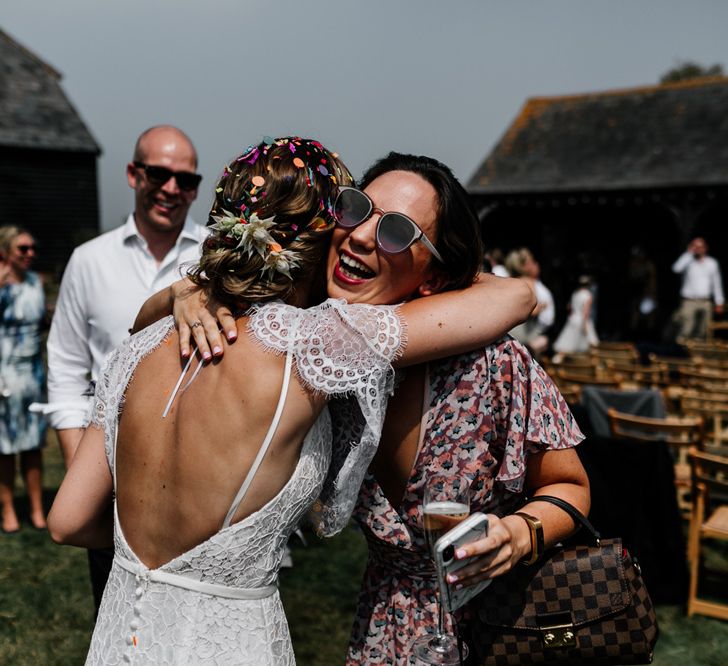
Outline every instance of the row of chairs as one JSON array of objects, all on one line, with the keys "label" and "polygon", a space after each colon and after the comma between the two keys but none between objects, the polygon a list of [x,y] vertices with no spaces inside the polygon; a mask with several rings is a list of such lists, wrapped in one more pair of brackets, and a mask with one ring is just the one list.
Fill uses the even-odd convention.
[{"label": "row of chairs", "polygon": [[704,440],[704,423],[701,416],[668,417],[664,419],[655,419],[630,415],[609,409],[609,420],[613,437],[649,442],[664,442],[677,452],[675,480],[679,506],[689,520],[688,557],[690,568],[690,579],[688,599],[688,615],[699,614],[728,620],[728,603],[720,603],[700,596],[700,582],[704,561],[702,545],[707,538],[728,541],[728,456],[703,450]]}]

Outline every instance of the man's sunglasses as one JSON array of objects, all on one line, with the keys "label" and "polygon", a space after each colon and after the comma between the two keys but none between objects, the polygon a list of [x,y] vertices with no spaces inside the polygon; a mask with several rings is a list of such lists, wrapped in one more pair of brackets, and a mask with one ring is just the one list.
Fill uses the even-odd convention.
[{"label": "man's sunglasses", "polygon": [[20,253],[20,254],[25,255],[32,251],[34,252],[36,248],[36,246],[32,244],[23,244],[21,245],[17,245],[16,248]]},{"label": "man's sunglasses", "polygon": [[445,263],[438,251],[417,224],[410,218],[403,214],[395,212],[385,212],[375,206],[372,200],[363,191],[350,187],[342,186],[334,206],[334,214],[338,225],[345,228],[353,228],[369,219],[374,213],[378,213],[380,217],[377,223],[376,234],[377,245],[386,253],[395,254],[403,252],[420,239],[430,252],[442,263]]},{"label": "man's sunglasses", "polygon": [[179,189],[185,191],[192,191],[197,189],[202,179],[202,175],[185,171],[173,171],[165,167],[150,165],[144,163],[140,161],[133,161],[134,167],[143,169],[148,180],[153,184],[159,186],[163,185],[168,182],[170,178],[174,177]]}]

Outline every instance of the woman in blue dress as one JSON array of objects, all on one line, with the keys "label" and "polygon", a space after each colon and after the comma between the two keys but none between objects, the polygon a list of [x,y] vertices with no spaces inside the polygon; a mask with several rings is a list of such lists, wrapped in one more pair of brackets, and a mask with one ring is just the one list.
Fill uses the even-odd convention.
[{"label": "woman in blue dress", "polygon": [[45,529],[46,523],[42,500],[42,465],[41,448],[45,441],[45,423],[40,415],[28,412],[29,404],[41,400],[44,388],[44,372],[41,354],[40,333],[45,314],[44,293],[40,277],[29,269],[35,257],[35,241],[31,234],[18,226],[2,226],[0,230],[0,505],[2,509],[2,530],[6,533],[18,532],[20,526],[13,502],[16,454],[20,454],[21,468],[30,504],[30,521],[36,529]]}]

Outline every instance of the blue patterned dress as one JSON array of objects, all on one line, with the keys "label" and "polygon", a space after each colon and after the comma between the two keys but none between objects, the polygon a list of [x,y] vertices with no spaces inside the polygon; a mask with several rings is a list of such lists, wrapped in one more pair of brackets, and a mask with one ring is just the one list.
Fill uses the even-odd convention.
[{"label": "blue patterned dress", "polygon": [[0,392],[0,454],[7,455],[41,448],[45,441],[45,421],[40,415],[29,413],[28,406],[33,402],[42,401],[44,393],[44,371],[41,353],[40,331],[45,312],[45,301],[41,281],[36,273],[27,272],[23,282],[0,287]]}]

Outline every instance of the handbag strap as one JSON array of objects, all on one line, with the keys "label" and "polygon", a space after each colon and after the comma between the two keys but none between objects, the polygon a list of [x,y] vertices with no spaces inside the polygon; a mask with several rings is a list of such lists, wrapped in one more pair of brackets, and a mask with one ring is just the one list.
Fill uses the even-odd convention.
[{"label": "handbag strap", "polygon": [[588,519],[577,509],[570,503],[558,497],[547,495],[539,495],[528,498],[528,503],[543,501],[552,504],[567,512],[577,525],[586,529],[589,534],[593,539],[598,547],[600,543],[600,534],[595,529]]}]

